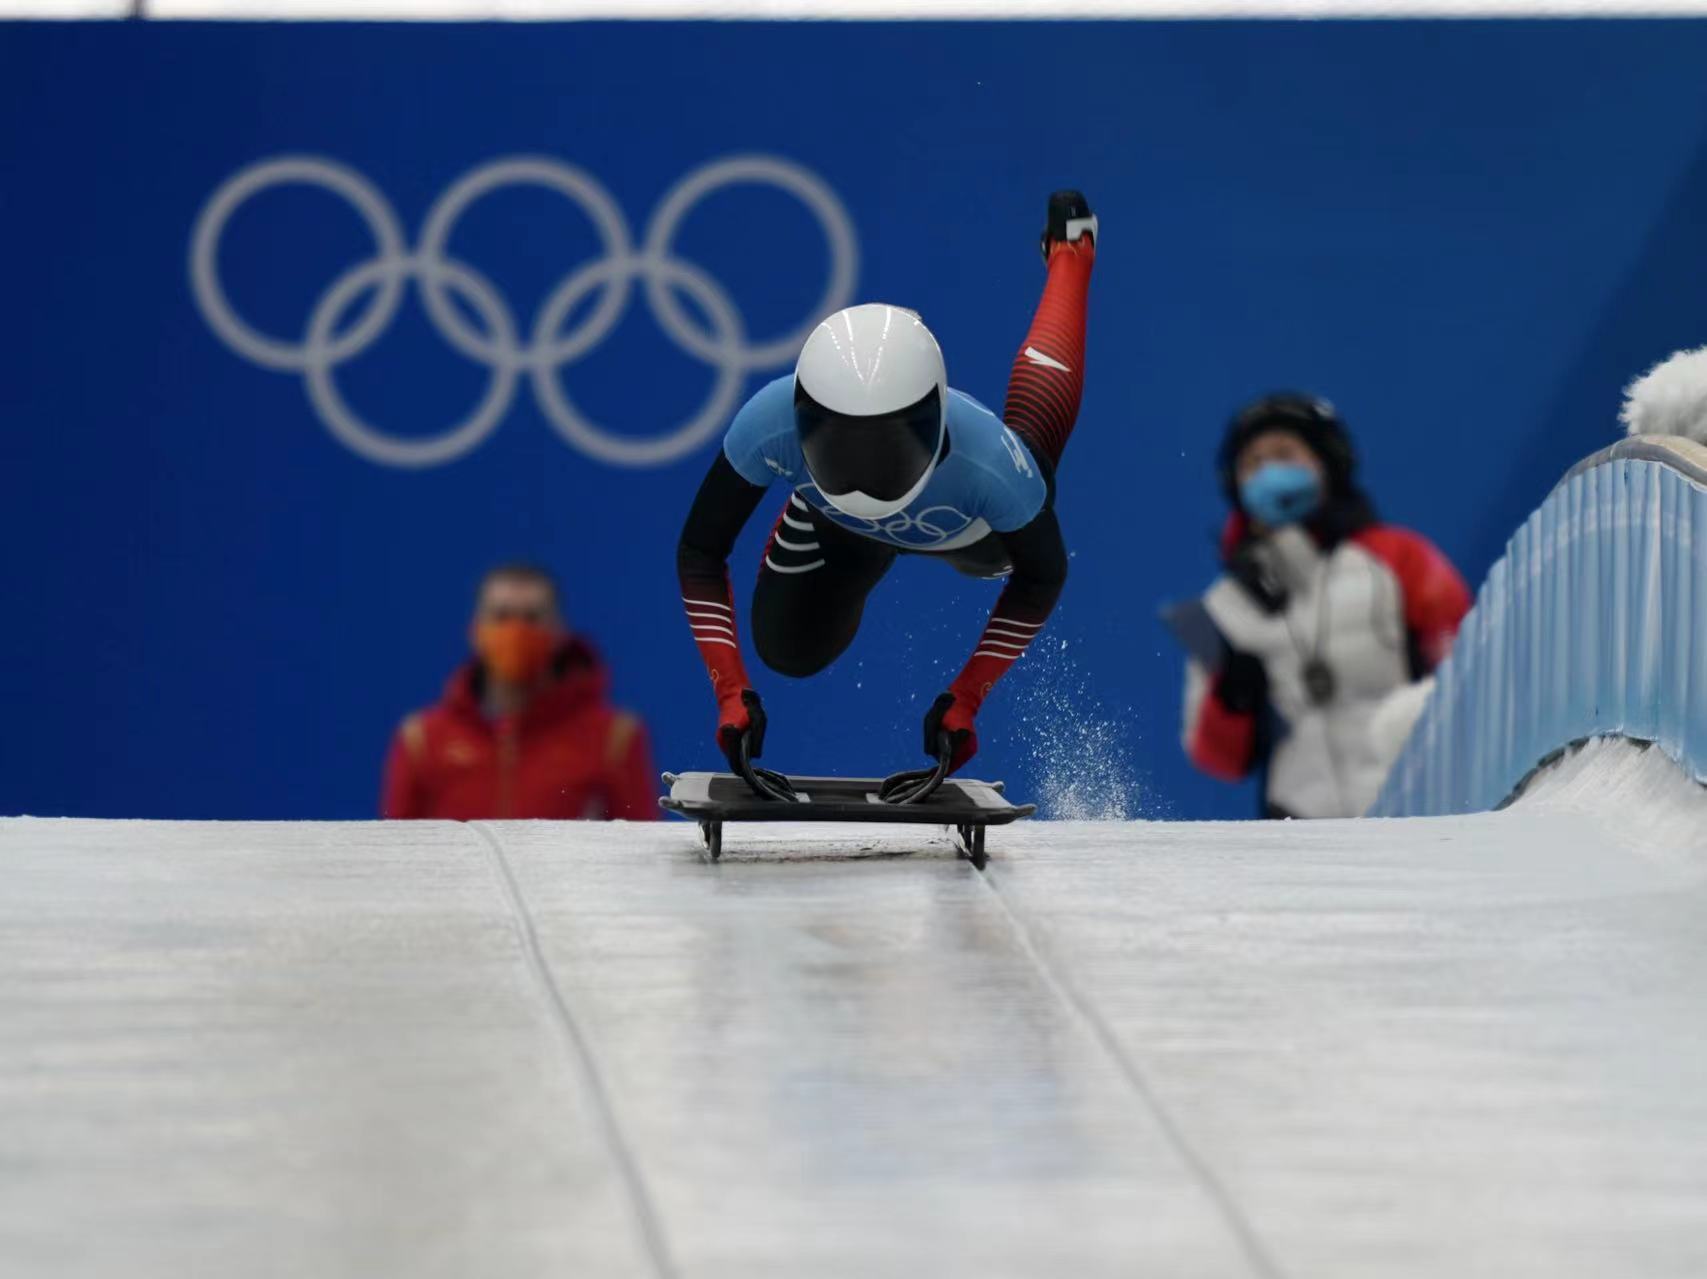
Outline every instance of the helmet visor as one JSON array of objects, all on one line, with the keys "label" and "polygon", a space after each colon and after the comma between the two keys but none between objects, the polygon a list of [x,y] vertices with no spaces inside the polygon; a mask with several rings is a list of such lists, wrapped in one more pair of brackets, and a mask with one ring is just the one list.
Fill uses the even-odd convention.
[{"label": "helmet visor", "polygon": [[932,466],[941,441],[942,413],[940,389],[935,387],[914,404],[888,414],[859,416],[837,413],[817,403],[797,380],[794,399],[797,427],[806,463],[815,484],[826,496],[857,492],[886,503],[904,498]]}]

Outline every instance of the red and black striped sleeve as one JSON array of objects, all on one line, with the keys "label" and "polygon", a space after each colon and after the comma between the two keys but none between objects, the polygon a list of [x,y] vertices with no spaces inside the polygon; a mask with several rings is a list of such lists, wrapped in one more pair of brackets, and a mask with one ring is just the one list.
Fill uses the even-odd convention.
[{"label": "red and black striped sleeve", "polygon": [[677,550],[678,581],[689,626],[720,703],[751,686],[742,660],[727,562],[739,534],[763,498],[765,489],[742,478],[720,450],[697,494],[682,531]]},{"label": "red and black striped sleeve", "polygon": [[949,689],[974,713],[996,683],[1026,651],[1041,631],[1060,596],[1067,577],[1067,554],[1053,506],[1047,504],[1037,517],[1017,531],[1000,534],[1012,564],[1012,571],[970,658]]}]

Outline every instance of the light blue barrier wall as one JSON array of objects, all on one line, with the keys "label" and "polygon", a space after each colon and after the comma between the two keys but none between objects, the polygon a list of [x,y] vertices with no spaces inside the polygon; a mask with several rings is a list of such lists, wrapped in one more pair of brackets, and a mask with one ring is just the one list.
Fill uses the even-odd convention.
[{"label": "light blue barrier wall", "polygon": [[1577,466],[1520,529],[1488,576],[1429,702],[1370,815],[1411,817],[1495,809],[1548,755],[1584,737],[1614,734],[1654,742],[1699,782],[1707,778],[1707,449],[1650,439],[1623,442]]}]

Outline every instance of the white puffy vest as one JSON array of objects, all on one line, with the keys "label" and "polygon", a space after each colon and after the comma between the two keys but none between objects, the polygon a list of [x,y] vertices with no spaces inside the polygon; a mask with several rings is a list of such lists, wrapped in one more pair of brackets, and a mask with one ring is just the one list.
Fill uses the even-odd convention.
[{"label": "white puffy vest", "polygon": [[[1270,759],[1266,796],[1273,805],[1300,817],[1360,816],[1374,800],[1391,762],[1370,729],[1381,702],[1411,676],[1402,589],[1392,570],[1380,559],[1349,538],[1325,554],[1304,531],[1290,526],[1267,538],[1257,551],[1287,594],[1285,610],[1271,614],[1242,586],[1230,577],[1220,578],[1204,597],[1204,606],[1229,644],[1262,660],[1268,676],[1270,704],[1282,722]],[[1317,658],[1332,671],[1334,688],[1330,700],[1315,705],[1305,685],[1305,670]],[[1188,675],[1188,724],[1194,721],[1208,682],[1200,668]]]}]

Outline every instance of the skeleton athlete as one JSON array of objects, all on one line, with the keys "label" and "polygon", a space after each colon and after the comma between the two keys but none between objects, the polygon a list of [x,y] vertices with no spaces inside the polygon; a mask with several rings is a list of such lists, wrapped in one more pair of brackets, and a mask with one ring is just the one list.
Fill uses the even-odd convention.
[{"label": "skeleton athlete", "polygon": [[773,483],[783,480],[790,490],[766,546],[750,611],[755,648],[766,667],[791,678],[815,675],[846,650],[857,632],[867,597],[901,553],[933,556],[972,576],[1007,579],[969,661],[924,718],[924,752],[935,755],[944,734],[958,770],[977,750],[975,717],[992,688],[1038,634],[1061,594],[1068,561],[1054,509],[1054,474],[1076,420],[1082,394],[1088,285],[1096,250],[1097,220],[1077,191],[1052,196],[1042,244],[1048,278],[1029,331],[1014,360],[1002,418],[968,395],[948,386],[940,347],[916,312],[881,304],[854,305],[827,318],[808,336],[794,372],[762,387],[737,414],[690,510],[678,547],[678,574],[688,621],[717,696],[719,746],[738,770],[741,752],[756,758],[763,747],[765,712],[742,661],[727,562],[737,537]]}]

